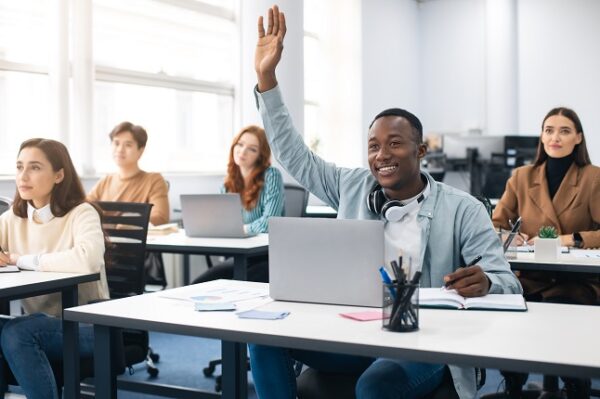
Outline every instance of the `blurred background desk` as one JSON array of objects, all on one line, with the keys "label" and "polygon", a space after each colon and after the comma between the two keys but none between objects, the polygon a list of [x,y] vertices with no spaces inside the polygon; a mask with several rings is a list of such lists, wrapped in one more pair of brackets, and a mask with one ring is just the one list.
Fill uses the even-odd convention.
[{"label": "blurred background desk", "polygon": [[337,218],[337,211],[329,206],[322,204],[324,205],[308,205],[306,208],[306,212],[305,217],[323,218]]},{"label": "blurred background desk", "polygon": [[[570,253],[560,254],[556,261],[543,261],[535,260],[535,253],[517,253],[515,258],[511,258],[511,252],[507,253],[508,260],[513,270],[530,270],[545,271],[568,272],[591,273],[600,273],[600,258],[592,258],[582,257],[589,250],[571,249]],[[590,250],[589,254],[600,252],[595,250]]]},{"label": "blurred background desk", "polygon": [[179,232],[166,235],[148,236],[146,250],[150,252],[159,252],[183,254],[184,281],[184,285],[190,285],[190,264],[189,255],[205,255],[232,256],[234,259],[234,278],[237,280],[246,280],[247,270],[247,259],[253,256],[264,255],[268,253],[268,234],[261,234],[247,238],[208,238],[190,237],[186,236],[184,230],[180,228]]}]

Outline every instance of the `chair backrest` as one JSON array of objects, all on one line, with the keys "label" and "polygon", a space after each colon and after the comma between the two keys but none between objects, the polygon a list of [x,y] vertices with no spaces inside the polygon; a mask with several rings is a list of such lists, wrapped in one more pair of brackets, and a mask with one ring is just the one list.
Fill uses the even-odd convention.
[{"label": "chair backrest", "polygon": [[490,218],[492,217],[493,209],[492,203],[491,202],[489,198],[485,196],[474,196],[475,198],[481,202],[484,206]]},{"label": "chair backrest", "polygon": [[111,298],[120,298],[144,293],[145,281],[145,274],[144,263],[149,220],[152,204],[121,202],[96,202],[103,212],[102,219],[102,225],[108,241],[106,247],[105,258],[107,279]]},{"label": "chair backrest", "polygon": [[8,198],[9,197],[0,196],[0,214],[1,214],[8,210],[12,205],[12,199]]},{"label": "chair backrest", "polygon": [[308,203],[309,193],[306,189],[298,185],[294,184],[284,184],[285,201],[284,204],[284,216],[289,217],[301,217],[305,216],[306,211],[306,207]]}]

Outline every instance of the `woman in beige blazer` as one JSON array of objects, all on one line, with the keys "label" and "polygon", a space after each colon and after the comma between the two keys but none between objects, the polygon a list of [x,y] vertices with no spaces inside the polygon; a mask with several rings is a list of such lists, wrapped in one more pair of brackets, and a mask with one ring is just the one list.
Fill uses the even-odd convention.
[{"label": "woman in beige blazer", "polygon": [[[558,230],[562,245],[580,248],[600,248],[600,168],[592,165],[587,149],[582,125],[576,113],[570,109],[561,107],[552,109],[543,120],[541,136],[536,158],[533,164],[517,168],[507,183],[505,191],[493,214],[493,222],[496,227],[509,228],[509,220],[515,221],[518,217],[522,217],[521,236],[516,237],[517,244],[532,244],[541,226],[553,226]],[[522,271],[518,274],[526,300],[596,305],[600,303],[600,280],[597,274]],[[590,379],[563,378],[568,397],[589,397]],[[504,372],[507,393],[520,398],[521,387],[527,379],[527,374]]]},{"label": "woman in beige blazer", "polygon": [[[540,227],[548,225],[556,227],[559,233],[562,245],[583,248],[600,248],[600,168],[591,164],[581,123],[576,113],[569,108],[554,108],[547,114],[542,123],[542,131],[536,159],[533,164],[517,168],[507,183],[505,191],[493,214],[493,222],[496,227],[509,228],[509,220],[515,221],[520,215],[522,219],[521,236],[516,238],[517,244],[532,243]],[[544,272],[520,272],[520,278],[526,297],[531,300],[547,300],[574,303],[598,304],[600,296],[600,285],[598,277],[594,275],[578,275]]]}]

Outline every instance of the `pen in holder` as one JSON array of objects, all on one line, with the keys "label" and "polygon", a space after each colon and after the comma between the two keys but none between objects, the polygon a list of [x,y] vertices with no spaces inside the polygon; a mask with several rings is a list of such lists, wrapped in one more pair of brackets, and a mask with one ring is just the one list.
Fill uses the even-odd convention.
[{"label": "pen in holder", "polygon": [[418,299],[419,283],[405,282],[396,282],[394,283],[383,283],[383,302],[382,306],[383,318],[383,328],[395,332],[408,332],[418,330],[419,326]]}]

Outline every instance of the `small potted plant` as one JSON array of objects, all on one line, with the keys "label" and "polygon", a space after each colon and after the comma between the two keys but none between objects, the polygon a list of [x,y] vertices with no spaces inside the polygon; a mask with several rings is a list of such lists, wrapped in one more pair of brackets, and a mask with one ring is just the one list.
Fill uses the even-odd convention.
[{"label": "small potted plant", "polygon": [[557,260],[559,256],[561,243],[558,237],[558,233],[555,227],[551,226],[544,226],[539,229],[538,236],[534,241],[535,255],[535,259],[543,261],[552,260]]}]

